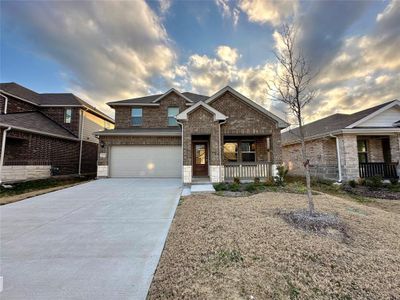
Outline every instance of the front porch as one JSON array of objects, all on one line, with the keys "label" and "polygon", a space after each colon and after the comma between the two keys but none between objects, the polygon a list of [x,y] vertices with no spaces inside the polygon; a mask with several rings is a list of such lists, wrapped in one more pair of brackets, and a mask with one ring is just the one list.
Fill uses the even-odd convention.
[{"label": "front porch", "polygon": [[271,161],[272,154],[271,143],[271,136],[222,136],[221,141],[217,143],[211,142],[211,137],[204,135],[191,135],[191,142],[192,164],[191,168],[192,172],[191,184],[210,182],[232,181],[235,177],[241,180],[253,180],[256,178],[266,179],[272,176],[273,163]]},{"label": "front porch", "polygon": [[376,176],[379,176],[385,179],[399,178],[400,144],[400,136],[395,134],[391,135],[346,135],[342,136],[341,151],[342,172],[345,180],[353,179],[358,177],[363,178],[368,178]]}]

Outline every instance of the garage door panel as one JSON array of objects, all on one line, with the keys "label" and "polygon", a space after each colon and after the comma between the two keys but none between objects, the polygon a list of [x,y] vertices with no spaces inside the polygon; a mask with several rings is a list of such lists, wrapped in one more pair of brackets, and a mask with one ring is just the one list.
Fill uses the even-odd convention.
[{"label": "garage door panel", "polygon": [[111,162],[110,160],[111,177],[181,177],[181,170],[182,166],[181,161],[181,146],[112,146],[111,149]]}]

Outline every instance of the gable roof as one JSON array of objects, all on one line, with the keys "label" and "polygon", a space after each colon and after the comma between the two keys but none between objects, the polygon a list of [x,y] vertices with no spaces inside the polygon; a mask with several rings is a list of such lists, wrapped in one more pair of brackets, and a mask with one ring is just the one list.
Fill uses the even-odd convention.
[{"label": "gable roof", "polygon": [[[146,96],[142,97],[134,98],[123,100],[108,102],[107,104],[112,107],[112,106],[125,105],[157,105],[159,104],[154,101],[156,100],[165,95],[166,94],[158,94],[154,95]],[[182,95],[187,98],[190,99],[190,102],[195,103],[201,101],[203,101],[209,98],[208,96],[197,94],[189,92],[183,92]]]},{"label": "gable roof", "polygon": [[78,138],[69,131],[42,113],[37,111],[30,112],[12,113],[0,115],[0,127],[7,127],[11,126],[13,129],[47,135],[62,138],[74,140],[78,140]]},{"label": "gable roof", "polygon": [[188,108],[176,116],[176,119],[179,120],[187,120],[189,114],[197,109],[201,106],[202,107],[213,114],[214,115],[214,119],[215,121],[220,120],[226,120],[228,117],[223,114],[217,110],[206,103],[201,101],[199,102],[198,102],[194,105]]},{"label": "gable roof", "polygon": [[172,93],[175,93],[183,98],[187,101],[191,103],[193,102],[193,101],[181,93],[177,90],[173,88],[172,88],[154,100],[153,99],[153,103],[159,102],[162,99],[168,95]]},{"label": "gable roof", "polygon": [[[332,134],[331,133],[339,130],[348,129],[354,129],[358,128],[357,125],[361,121],[377,112],[380,112],[391,107],[395,105],[400,105],[400,100],[393,100],[358,112],[351,114],[345,114],[337,113],[313,122],[307,124],[303,126],[303,131],[306,138],[310,139],[316,137]],[[295,143],[299,141],[299,129],[298,127],[289,131],[282,133],[282,143],[285,144]]]},{"label": "gable roof", "polygon": [[246,97],[231,87],[229,86],[224,87],[224,88],[217,92],[205,101],[208,104],[212,103],[215,100],[221,96],[226,92],[230,92],[231,93],[235,96],[251,106],[269,117],[274,120],[278,123],[279,128],[285,128],[289,126],[287,122],[283,120],[260,105]]},{"label": "gable roof", "polygon": [[95,114],[103,118],[112,123],[114,123],[113,119],[95,107],[89,104],[85,101],[71,93],[37,93],[14,82],[7,83],[0,83],[0,90],[5,93],[18,98],[22,100],[33,104],[39,106],[43,107],[64,106],[70,106],[85,107],[92,111]]}]

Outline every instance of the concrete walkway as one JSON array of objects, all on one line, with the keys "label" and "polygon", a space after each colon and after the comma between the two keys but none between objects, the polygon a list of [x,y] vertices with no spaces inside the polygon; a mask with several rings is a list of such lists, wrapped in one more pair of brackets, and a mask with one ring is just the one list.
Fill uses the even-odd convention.
[{"label": "concrete walkway", "polygon": [[181,189],[181,179],[103,179],[43,195],[1,207],[1,275],[4,279],[4,290],[0,295],[2,299],[145,299],[150,284],[165,242],[168,231],[178,202]]}]

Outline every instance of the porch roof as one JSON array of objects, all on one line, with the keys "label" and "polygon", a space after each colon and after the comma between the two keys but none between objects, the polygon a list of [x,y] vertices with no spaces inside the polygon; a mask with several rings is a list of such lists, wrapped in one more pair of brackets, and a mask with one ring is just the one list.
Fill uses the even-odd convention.
[{"label": "porch roof", "polygon": [[[383,109],[400,103],[399,100],[393,100],[352,114],[344,114],[338,113],[305,125],[303,128],[306,140],[310,140],[328,136],[331,134],[352,133],[369,134],[393,134],[394,132],[398,132],[399,128],[389,127],[364,127],[350,126],[353,125],[357,125],[358,122],[375,113]],[[299,128],[296,128],[282,133],[282,144],[284,145],[300,143],[299,134]]]}]

